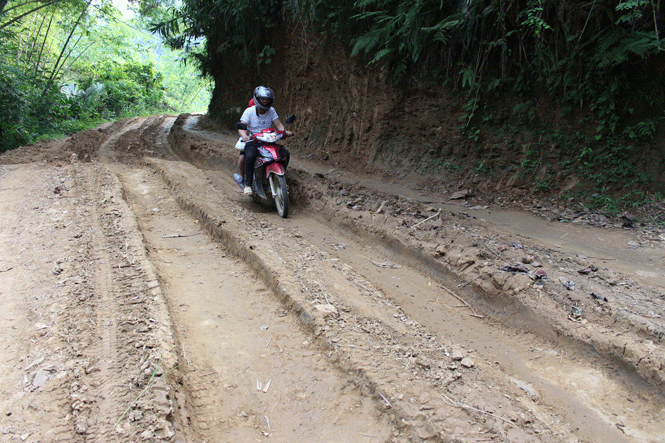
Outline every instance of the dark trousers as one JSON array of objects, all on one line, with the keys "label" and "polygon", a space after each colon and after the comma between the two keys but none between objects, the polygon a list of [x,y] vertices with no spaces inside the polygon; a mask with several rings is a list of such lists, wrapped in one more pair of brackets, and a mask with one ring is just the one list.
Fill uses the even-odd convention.
[{"label": "dark trousers", "polygon": [[[245,186],[251,187],[253,182],[254,169],[255,163],[259,153],[258,150],[261,144],[249,142],[245,144]],[[288,150],[283,147],[280,151],[281,156],[285,163],[287,167],[290,159],[290,154]]]},{"label": "dark trousers", "polygon": [[256,143],[248,142],[245,145],[245,187],[251,187],[253,182],[254,168],[256,159],[258,155],[258,149],[260,144]]}]

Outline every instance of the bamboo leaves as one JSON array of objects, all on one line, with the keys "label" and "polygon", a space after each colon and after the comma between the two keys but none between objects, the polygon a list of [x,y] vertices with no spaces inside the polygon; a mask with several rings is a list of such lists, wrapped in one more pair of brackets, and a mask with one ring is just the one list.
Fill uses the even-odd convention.
[{"label": "bamboo leaves", "polygon": [[[38,4],[27,11],[22,11],[21,13],[7,21],[3,23],[0,23],[0,30],[11,25],[36,12],[42,9],[57,3],[63,2],[65,0],[51,0],[47,2],[43,2],[30,1],[7,9],[4,13],[5,14],[9,13],[12,10],[21,6],[32,4]],[[0,10],[0,20],[3,16],[3,11]]]},{"label": "bamboo leaves", "polygon": [[[50,76],[45,85],[44,90],[44,94],[52,84],[61,68],[60,62],[62,61],[64,63],[63,57],[72,38],[79,24],[87,12],[88,8],[93,0],[88,0],[85,7],[72,27],[70,32],[67,38],[64,43],[61,51],[59,56],[55,63]],[[80,39],[77,40],[77,44]]]},{"label": "bamboo leaves", "polygon": [[352,57],[362,53],[373,54],[369,64],[383,62],[391,65],[393,76],[397,79],[404,78],[412,68],[422,62],[422,55],[437,48],[448,41],[449,37],[460,24],[460,15],[453,13],[456,7],[452,2],[420,0],[414,2],[403,0],[362,0],[354,7],[360,11],[352,17],[363,28],[369,28],[362,34],[357,36],[353,41]]},{"label": "bamboo leaves", "polygon": [[[149,113],[162,113],[167,109],[189,112],[205,109],[209,93],[192,68],[181,66],[176,55],[162,49],[152,52],[153,47],[160,44],[151,34],[135,29],[141,25],[135,21],[132,28],[117,20],[120,15],[108,0],[57,0],[34,1],[11,0],[1,5],[0,22],[5,25],[0,42],[0,125],[0,152],[34,141],[37,137],[61,135],[87,129],[105,120]],[[155,65],[146,58],[159,58],[161,69],[169,71],[167,88],[164,84],[166,75],[156,71]]]}]

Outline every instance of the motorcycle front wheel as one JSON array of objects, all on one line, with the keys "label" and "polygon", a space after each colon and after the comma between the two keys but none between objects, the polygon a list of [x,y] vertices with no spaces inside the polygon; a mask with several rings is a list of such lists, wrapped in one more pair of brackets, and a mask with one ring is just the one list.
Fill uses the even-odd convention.
[{"label": "motorcycle front wheel", "polygon": [[289,198],[287,186],[285,176],[281,175],[271,174],[270,178],[271,180],[271,186],[273,191],[273,195],[275,203],[278,213],[282,218],[286,218],[288,214],[289,208]]}]

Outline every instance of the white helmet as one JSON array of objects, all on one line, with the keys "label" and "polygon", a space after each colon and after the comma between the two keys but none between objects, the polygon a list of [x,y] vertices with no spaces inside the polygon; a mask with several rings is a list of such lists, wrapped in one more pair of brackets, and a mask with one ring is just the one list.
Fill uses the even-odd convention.
[{"label": "white helmet", "polygon": [[[274,93],[272,89],[268,87],[262,86],[257,86],[254,91],[254,103],[257,108],[263,111],[269,110],[273,103],[274,97]],[[260,99],[268,99],[268,105],[261,103]]]}]

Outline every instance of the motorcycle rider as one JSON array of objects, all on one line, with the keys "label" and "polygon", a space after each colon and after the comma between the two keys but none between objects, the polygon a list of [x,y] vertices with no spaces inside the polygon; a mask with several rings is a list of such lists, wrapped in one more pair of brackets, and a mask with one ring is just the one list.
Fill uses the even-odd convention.
[{"label": "motorcycle rider", "polygon": [[[254,166],[258,153],[259,143],[250,141],[250,136],[270,127],[274,124],[275,128],[280,131],[284,131],[285,127],[279,119],[277,112],[272,106],[274,99],[274,93],[271,88],[264,86],[259,86],[255,88],[253,96],[254,102],[254,106],[247,107],[239,120],[247,125],[247,130],[238,129],[238,133],[244,143],[245,141],[244,154],[241,152],[238,165],[240,174],[235,178],[240,184],[244,175],[244,194],[249,195],[253,194],[252,187],[252,183],[254,172]],[[283,150],[286,164],[288,165],[290,154],[285,148]],[[285,137],[294,135],[291,131],[285,131]]]}]

